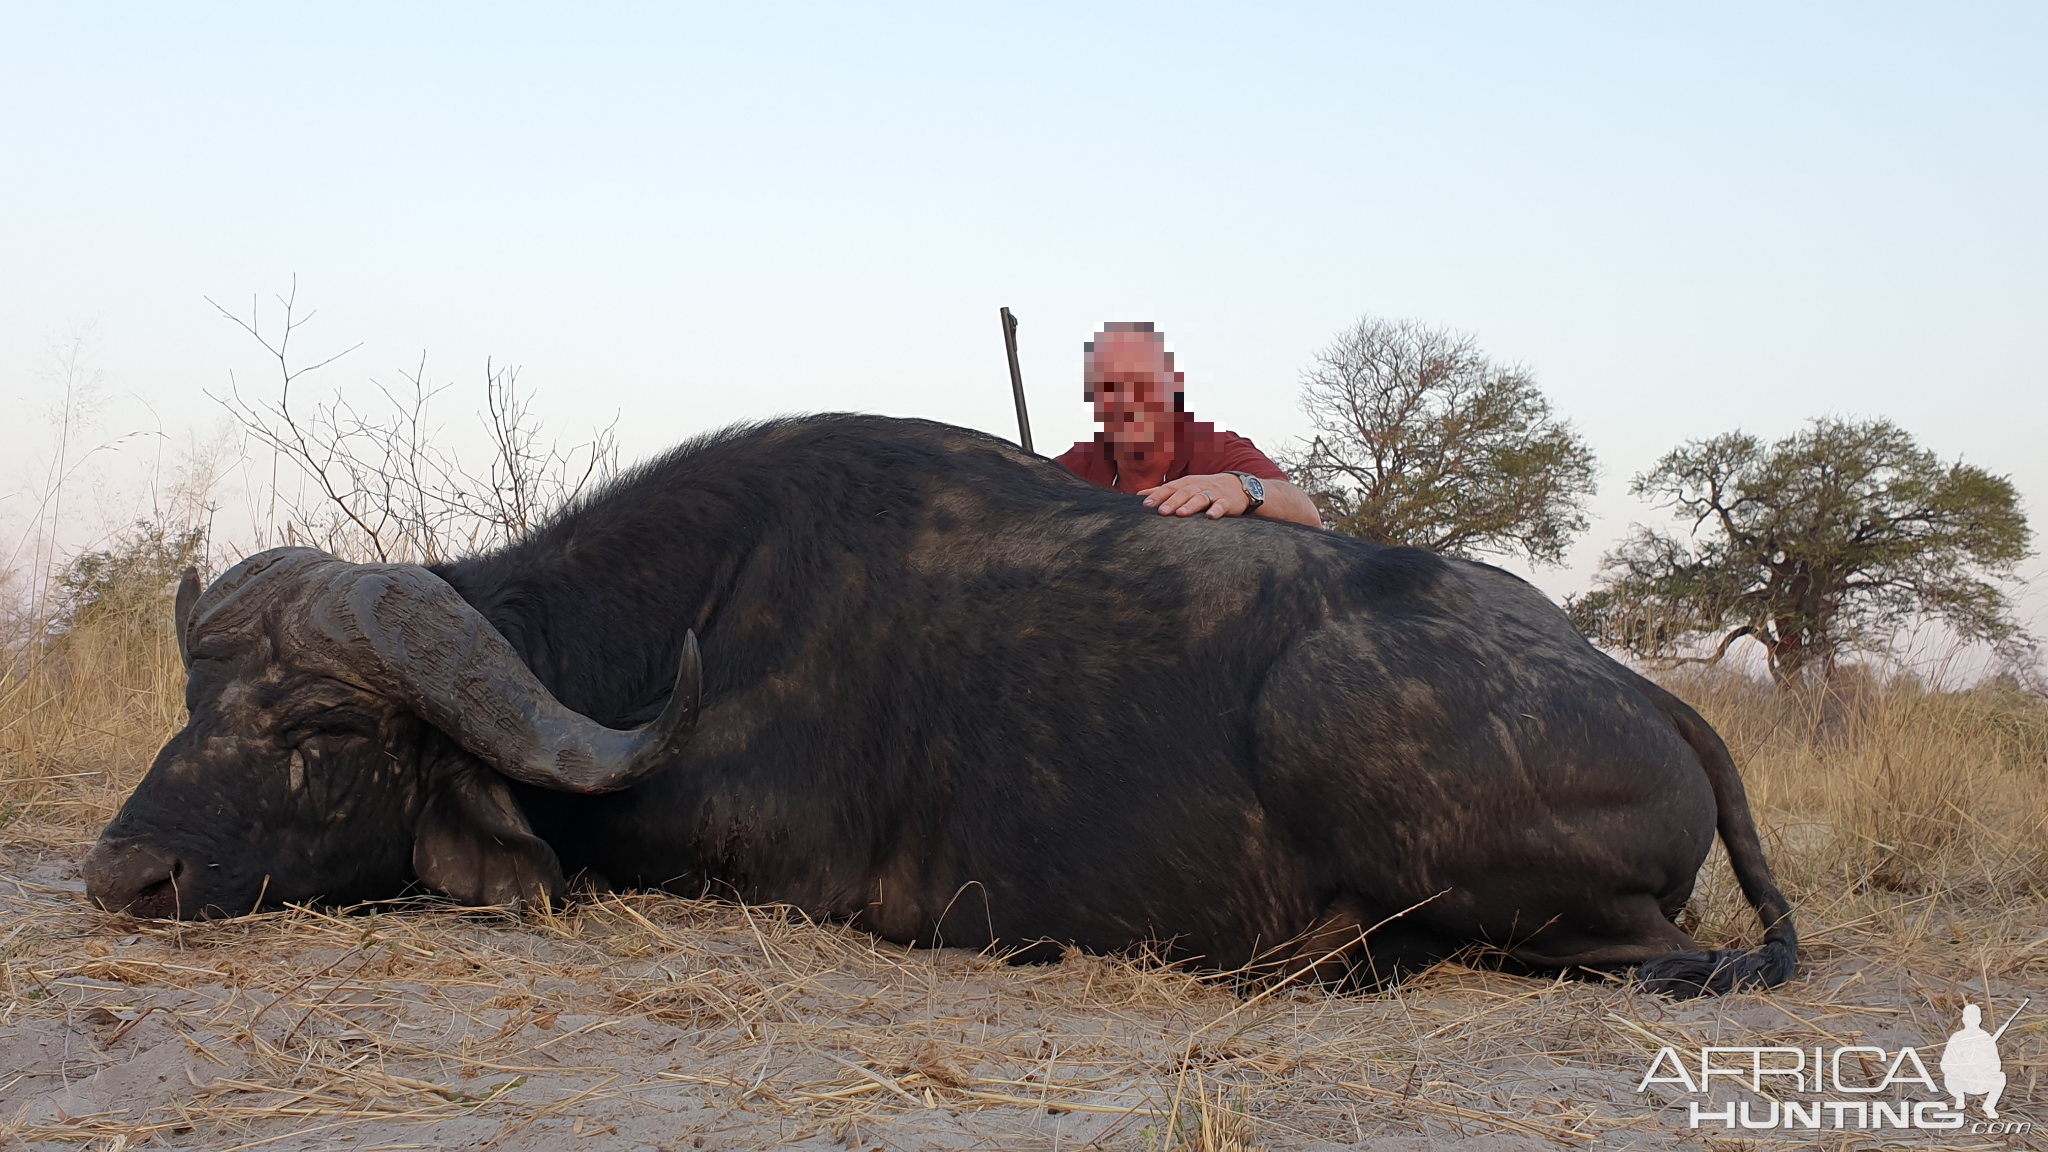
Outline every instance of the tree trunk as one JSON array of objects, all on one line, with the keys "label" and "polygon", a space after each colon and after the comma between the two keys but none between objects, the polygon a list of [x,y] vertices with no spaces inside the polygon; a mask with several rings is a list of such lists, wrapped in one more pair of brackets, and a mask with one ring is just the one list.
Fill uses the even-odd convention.
[{"label": "tree trunk", "polygon": [[1805,635],[1793,620],[1783,618],[1774,621],[1771,635],[1766,641],[1769,665],[1775,687],[1781,690],[1793,688],[1802,682],[1806,661]]}]

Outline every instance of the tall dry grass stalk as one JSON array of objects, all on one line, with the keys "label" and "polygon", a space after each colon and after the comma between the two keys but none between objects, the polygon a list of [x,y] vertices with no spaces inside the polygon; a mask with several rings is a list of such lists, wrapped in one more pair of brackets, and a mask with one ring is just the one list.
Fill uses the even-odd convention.
[{"label": "tall dry grass stalk", "polygon": [[118,584],[90,611],[64,630],[18,627],[0,652],[0,844],[64,851],[89,843],[140,779],[161,745],[185,723],[184,676],[171,627],[171,589]]},{"label": "tall dry grass stalk", "polygon": [[[1773,862],[1803,924],[1811,929],[1847,919],[1898,896],[1988,907],[2048,895],[2048,705],[2027,693],[1996,683],[1958,690],[1932,690],[1910,676],[1878,677],[1853,669],[1829,685],[1802,692],[1782,691],[1732,672],[1704,671],[1665,677],[1666,684],[1701,710],[1728,742],[1741,768]],[[1707,937],[1756,938],[1755,920],[1718,859],[1705,869],[1692,912]]]}]

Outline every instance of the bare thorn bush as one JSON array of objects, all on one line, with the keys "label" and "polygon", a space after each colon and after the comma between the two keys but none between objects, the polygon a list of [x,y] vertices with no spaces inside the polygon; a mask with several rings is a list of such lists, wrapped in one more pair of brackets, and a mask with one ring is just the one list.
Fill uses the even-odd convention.
[{"label": "bare thorn bush", "polygon": [[301,475],[314,489],[305,497],[289,495],[275,475],[269,488],[274,503],[258,546],[302,543],[348,559],[433,564],[512,543],[617,471],[616,424],[596,431],[588,442],[566,448],[546,438],[528,397],[518,389],[517,369],[485,362],[481,420],[491,459],[479,470],[465,465],[433,407],[450,386],[429,381],[426,355],[393,386],[373,381],[380,404],[361,407],[338,391],[308,403],[293,392],[301,378],[340,359],[355,347],[300,366],[292,360],[291,339],[314,315],[298,313],[296,278],[291,293],[275,298],[279,317],[266,331],[260,307],[253,301],[248,319],[213,306],[258,342],[277,365],[275,397],[246,396],[233,378],[227,394],[214,396],[252,440]]}]

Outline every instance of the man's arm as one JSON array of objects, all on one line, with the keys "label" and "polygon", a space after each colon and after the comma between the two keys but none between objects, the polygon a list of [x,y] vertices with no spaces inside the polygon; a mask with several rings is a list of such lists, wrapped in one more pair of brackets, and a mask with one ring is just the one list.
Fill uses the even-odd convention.
[{"label": "man's arm", "polygon": [[[1246,514],[1251,502],[1238,476],[1231,473],[1186,476],[1143,491],[1146,507],[1156,507],[1162,515],[1190,516],[1204,512],[1212,519]],[[1266,499],[1254,515],[1321,528],[1323,524],[1316,506],[1304,491],[1287,480],[1262,478]]]}]

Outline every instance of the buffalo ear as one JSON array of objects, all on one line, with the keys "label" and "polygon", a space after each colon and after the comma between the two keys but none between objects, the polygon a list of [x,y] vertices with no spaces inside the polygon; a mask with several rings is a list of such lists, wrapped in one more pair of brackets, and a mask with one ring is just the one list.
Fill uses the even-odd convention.
[{"label": "buffalo ear", "polygon": [[533,832],[503,776],[459,755],[442,765],[443,771],[433,774],[430,794],[416,836],[412,862],[421,882],[459,902],[472,905],[526,904],[545,905],[565,889],[560,863],[553,849]]}]

